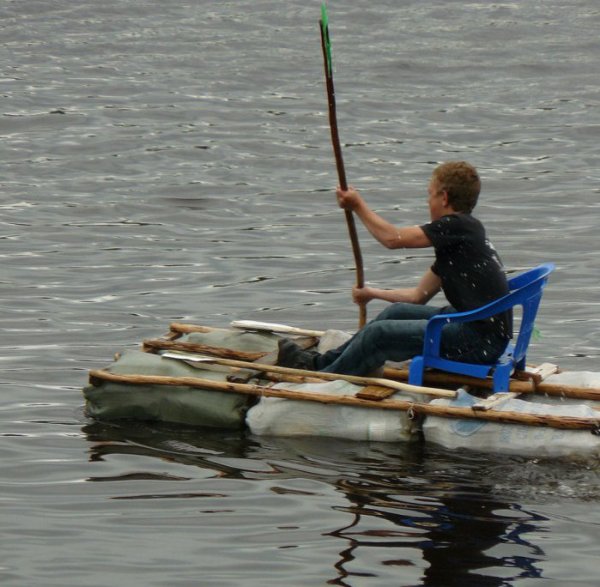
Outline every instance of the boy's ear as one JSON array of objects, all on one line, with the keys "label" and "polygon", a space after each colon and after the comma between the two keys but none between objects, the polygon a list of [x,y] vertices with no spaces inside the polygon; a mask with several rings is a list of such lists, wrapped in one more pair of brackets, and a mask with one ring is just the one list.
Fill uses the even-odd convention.
[{"label": "boy's ear", "polygon": [[449,199],[447,190],[443,189],[441,193],[442,195],[442,202],[444,207],[447,207],[449,204]]}]

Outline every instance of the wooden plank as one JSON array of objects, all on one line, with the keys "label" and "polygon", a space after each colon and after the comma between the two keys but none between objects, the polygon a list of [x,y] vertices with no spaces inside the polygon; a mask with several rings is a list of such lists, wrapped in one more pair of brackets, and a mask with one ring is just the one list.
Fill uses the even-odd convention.
[{"label": "wooden plank", "polygon": [[387,399],[395,394],[397,390],[386,387],[371,385],[365,387],[360,391],[356,395],[356,397],[369,400],[376,401],[381,401]]},{"label": "wooden plank", "polygon": [[509,400],[520,396],[521,394],[513,392],[502,392],[491,395],[487,398],[480,401],[473,405],[472,409],[476,411],[484,411],[498,408]]},{"label": "wooden plank", "polygon": [[544,379],[551,375],[559,372],[558,366],[550,363],[544,363],[538,366],[529,367],[524,371],[516,371],[513,376],[516,379],[524,381],[532,381],[536,387],[540,385]]}]

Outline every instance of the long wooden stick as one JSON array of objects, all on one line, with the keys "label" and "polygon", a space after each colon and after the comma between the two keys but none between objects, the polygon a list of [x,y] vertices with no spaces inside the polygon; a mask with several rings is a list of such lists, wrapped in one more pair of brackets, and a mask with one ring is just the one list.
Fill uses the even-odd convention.
[{"label": "long wooden stick", "polygon": [[[325,4],[322,3],[322,17],[319,21],[323,54],[326,85],[328,100],[329,119],[332,143],[340,187],[344,190],[348,188],[342,153],[337,122],[335,92],[333,80],[333,72],[331,58],[331,48],[328,25],[328,19]],[[353,252],[356,269],[356,286],[364,288],[364,270],[361,252],[353,213],[349,210],[344,210]],[[359,329],[365,325],[367,316],[365,303],[360,303],[359,308]]]},{"label": "long wooden stick", "polygon": [[165,357],[184,361],[215,364],[253,370],[309,377],[329,381],[341,380],[360,385],[369,385],[385,387],[398,391],[410,393],[416,393],[438,397],[452,398],[456,397],[457,393],[449,390],[416,386],[383,378],[355,376],[290,368],[253,362],[205,356],[201,357],[190,355],[179,355],[169,354]]},{"label": "long wooden stick", "polygon": [[465,418],[515,424],[522,424],[563,429],[580,429],[597,430],[600,423],[600,419],[592,419],[564,416],[559,416],[493,411],[474,411],[469,408],[461,407],[431,405],[402,400],[371,401],[357,398],[353,396],[338,396],[327,394],[300,392],[294,390],[278,389],[257,385],[223,382],[200,378],[132,375],[121,375],[102,370],[90,371],[90,382],[95,385],[102,381],[140,385],[159,385],[176,386],[237,393],[255,396],[284,398],[328,404],[335,404],[375,409],[406,411],[413,415],[431,415],[449,418]]}]

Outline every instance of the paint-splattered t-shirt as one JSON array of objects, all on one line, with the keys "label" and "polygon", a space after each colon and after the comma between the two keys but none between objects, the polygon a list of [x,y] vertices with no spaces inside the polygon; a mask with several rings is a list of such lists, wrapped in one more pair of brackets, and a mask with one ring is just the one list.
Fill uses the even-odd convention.
[{"label": "paint-splattered t-shirt", "polygon": [[[501,261],[496,251],[486,237],[485,229],[481,222],[469,214],[459,213],[444,216],[421,227],[432,243],[435,251],[435,261],[430,269],[441,278],[443,292],[450,305],[459,312],[472,310],[488,303],[508,293],[509,289]],[[505,338],[512,337],[512,311],[507,311],[495,317],[478,323],[478,327],[482,333],[493,331]]]}]

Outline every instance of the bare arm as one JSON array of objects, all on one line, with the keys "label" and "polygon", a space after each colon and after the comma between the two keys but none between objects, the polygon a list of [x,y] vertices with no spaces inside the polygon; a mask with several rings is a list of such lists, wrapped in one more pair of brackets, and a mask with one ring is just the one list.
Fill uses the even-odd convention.
[{"label": "bare arm", "polygon": [[356,304],[367,303],[373,300],[381,300],[392,303],[399,302],[407,302],[411,304],[425,304],[439,292],[442,287],[442,283],[439,277],[430,269],[428,269],[415,287],[410,287],[398,289],[381,289],[374,287],[354,287],[352,291],[352,298]]},{"label": "bare arm", "polygon": [[336,192],[340,207],[354,212],[374,238],[388,249],[405,248],[421,248],[433,245],[420,226],[412,226],[401,228],[395,226],[370,209],[358,191],[351,187],[345,191],[338,188]]},{"label": "bare arm", "polygon": [[367,303],[374,299],[378,299],[392,303],[399,302],[404,302],[418,304],[425,304],[437,294],[441,288],[441,280],[430,268],[422,277],[419,282],[415,287],[389,290],[369,287],[359,288],[357,287],[353,288],[353,299],[355,303]]}]

